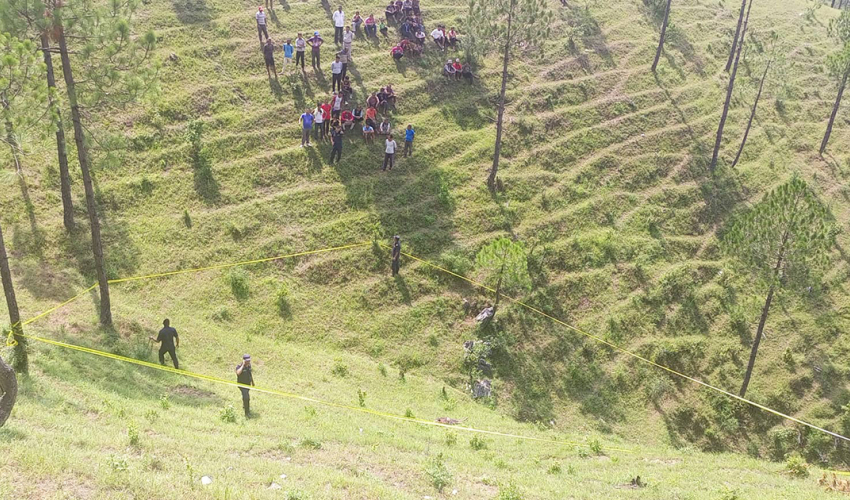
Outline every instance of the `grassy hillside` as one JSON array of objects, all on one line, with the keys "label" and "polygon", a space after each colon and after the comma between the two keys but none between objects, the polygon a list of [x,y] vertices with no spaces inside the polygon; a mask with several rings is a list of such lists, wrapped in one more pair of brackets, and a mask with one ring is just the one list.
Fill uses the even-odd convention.
[{"label": "grassy hillside", "polygon": [[[324,73],[267,80],[253,25],[254,5],[212,1],[151,1],[141,7],[136,31],[156,30],[163,67],[160,97],[132,109],[106,110],[90,118],[96,137],[119,131],[126,142],[108,154],[98,146],[96,178],[110,275],[115,278],[243,260],[402,235],[406,250],[477,278],[476,251],[502,234],[526,241],[534,289],[523,298],[567,322],[733,392],[740,384],[763,295],[718,249],[716,236],[729,216],[797,172],[816,188],[846,230],[850,203],[847,113],[841,110],[826,162],[816,152],[836,90],[823,65],[833,47],[825,29],[834,12],[824,7],[808,17],[803,0],[754,4],[750,25],[755,42],[747,51],[724,143],[723,162],[730,162],[748,115],[760,49],[776,29],[787,62],[768,85],[741,164],[711,177],[706,170],[726,85],[725,63],[738,6],[691,0],[674,1],[667,50],[655,78],[649,70],[657,37],[657,20],[641,1],[551,3],[557,18],[542,58],[528,56],[512,65],[502,193],[491,196],[484,184],[494,142],[493,105],[500,74],[495,55],[475,61],[479,79],[471,86],[441,79],[443,56],[430,49],[420,61],[391,62],[388,42],[355,41],[352,74],[357,99],[389,82],[400,97],[394,125],[416,125],[416,153],[388,173],[379,172],[382,149],[347,138],[341,164],[328,166],[329,146],[300,149],[298,115],[329,95],[330,47],[324,51]],[[240,403],[234,391],[33,344],[32,369],[12,421],[0,433],[0,497],[207,497],[196,476],[211,475],[216,497],[302,495],[313,498],[408,498],[437,495],[425,470],[442,452],[459,498],[493,498],[513,480],[524,498],[724,498],[820,498],[814,480],[794,480],[781,473],[784,464],[745,458],[744,453],[782,463],[791,452],[834,466],[845,464],[847,448],[624,358],[521,308],[506,306],[494,331],[478,329],[462,302],[490,300],[470,285],[406,260],[401,279],[390,279],[387,255],[368,247],[234,269],[113,285],[116,331],[99,331],[94,293],[28,328],[33,333],[140,357],[151,356],[145,339],[167,315],[182,334],[181,362],[189,370],[228,378],[243,351],[259,359],[258,381],[280,389],[354,405],[362,388],[368,407],[430,419],[450,415],[474,426],[589,443],[576,449],[488,437],[486,450],[474,451],[465,433],[448,445],[445,432],[268,397],[258,397],[259,419],[229,424],[217,418],[223,406]],[[846,232],[841,234],[823,287],[812,294],[778,296],[748,394],[752,399],[840,432],[849,401],[846,330],[850,321]],[[63,231],[55,156],[50,141],[29,141],[22,179],[5,170],[0,202],[22,313],[26,318],[73,295],[94,281],[86,226],[69,235]],[[275,3],[268,28],[276,41],[316,29],[331,38],[330,5],[310,0]],[[482,405],[467,398],[462,342],[479,336],[493,340],[494,398]],[[462,26],[466,3],[453,0],[423,1],[426,23]],[[201,120],[209,170],[193,162],[185,133],[191,120]],[[383,13],[381,2],[343,3],[347,13]],[[86,220],[79,174],[72,169],[78,221]],[[633,490],[624,486],[639,474],[650,486]],[[602,443],[602,458],[589,449],[592,440]],[[139,431],[138,445],[129,443],[129,427]],[[398,380],[398,367],[409,369],[406,383]],[[635,453],[604,452],[617,444]],[[162,394],[169,394],[170,409],[159,406]],[[284,489],[265,491],[273,480]]]}]

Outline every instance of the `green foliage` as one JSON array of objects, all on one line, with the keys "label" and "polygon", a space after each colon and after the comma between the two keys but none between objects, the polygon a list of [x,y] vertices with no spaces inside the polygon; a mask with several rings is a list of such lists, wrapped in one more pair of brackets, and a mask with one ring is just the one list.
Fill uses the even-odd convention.
[{"label": "green foliage", "polygon": [[278,314],[284,317],[290,315],[290,308],[289,299],[290,293],[289,288],[285,282],[281,282],[276,292],[275,299],[275,304],[277,308]]},{"label": "green foliage", "polygon": [[169,396],[166,394],[162,394],[159,399],[159,402],[160,406],[163,410],[167,410],[171,408],[171,404],[169,400]]},{"label": "green foliage", "polygon": [[125,472],[129,471],[129,464],[126,457],[119,457],[111,454],[108,458],[107,463],[108,467],[114,472]]},{"label": "green foliage", "polygon": [[[34,42],[26,39],[19,39],[8,33],[0,33],[0,104],[0,116],[2,120],[3,139],[14,149],[20,148],[21,142],[20,132],[36,124],[43,114],[39,109],[47,109],[47,86],[44,77],[45,66]],[[43,130],[50,130],[49,126]]]},{"label": "green foliage", "polygon": [[479,451],[487,449],[487,443],[484,439],[477,435],[474,435],[470,440],[470,446],[474,451]]},{"label": "green foliage", "polygon": [[127,430],[128,441],[130,446],[137,447],[140,443],[140,437],[138,428],[134,422],[129,422]]},{"label": "green foliage", "polygon": [[347,377],[349,373],[348,367],[343,363],[341,359],[337,359],[334,364],[330,372],[335,376],[342,378]]},{"label": "green foliage", "polygon": [[186,228],[191,228],[192,226],[192,220],[188,212],[189,211],[184,209],[183,215],[182,218],[183,223]]},{"label": "green foliage", "polygon": [[384,377],[387,377],[387,370],[386,366],[382,363],[379,363],[378,366],[378,370],[380,374]]},{"label": "green foliage", "polygon": [[407,408],[405,411],[404,416],[407,418],[411,419],[415,418],[415,416],[412,410],[413,409]]},{"label": "green foliage", "polygon": [[557,475],[561,474],[562,470],[561,465],[558,463],[553,463],[555,464],[551,464],[547,470],[547,473],[551,475]]},{"label": "green foliage", "polygon": [[526,290],[531,288],[531,282],[528,270],[525,246],[520,242],[515,242],[508,238],[502,237],[481,248],[477,255],[476,261],[483,278],[488,285],[495,287],[501,278],[502,291],[519,290]]},{"label": "green foliage", "polygon": [[359,406],[361,407],[365,407],[366,405],[366,399],[367,393],[361,389],[359,387],[358,389],[358,398]]},{"label": "green foliage", "polygon": [[[503,54],[506,47],[513,52],[525,46],[536,46],[541,41],[549,37],[551,25],[554,17],[545,0],[469,0],[469,11],[466,17],[466,26],[465,31],[468,35],[464,43],[474,47],[476,52],[484,53],[494,49]],[[508,30],[508,20],[510,16],[512,29]]]},{"label": "green foliage", "polygon": [[807,477],[809,474],[809,465],[804,458],[797,454],[792,454],[786,461],[786,471],[791,475],[797,477]]},{"label": "green foliage", "polygon": [[249,275],[243,268],[232,268],[227,276],[228,283],[235,298],[240,301],[246,300],[250,296],[249,279]]},{"label": "green foliage", "polygon": [[445,437],[445,444],[448,446],[453,446],[457,443],[458,439],[457,433],[453,431],[447,431]]},{"label": "green foliage", "polygon": [[153,424],[154,423],[159,419],[160,415],[157,411],[153,409],[149,409],[145,414],[145,418],[151,423]]},{"label": "green foliage", "polygon": [[445,464],[444,458],[442,454],[438,454],[426,463],[425,472],[432,485],[438,492],[442,492],[444,488],[451,484],[453,477],[451,473],[448,469]]},{"label": "green foliage", "polygon": [[511,482],[510,482],[500,487],[498,497],[497,495],[496,500],[523,500],[523,497],[518,486]]},{"label": "green foliage", "polygon": [[235,423],[237,419],[237,414],[233,404],[229,404],[220,410],[219,416],[222,421],[226,423]]},{"label": "green foliage", "polygon": [[839,46],[838,50],[827,57],[827,66],[832,76],[840,79],[850,72],[850,10],[844,9],[841,13],[839,17],[831,20],[828,28],[828,32]]},{"label": "green foliage", "polygon": [[601,455],[602,453],[602,447],[600,442],[596,437],[589,442],[588,446],[591,452],[592,452],[597,455]]},{"label": "green foliage", "polygon": [[314,450],[320,450],[322,447],[322,443],[316,439],[310,438],[305,438],[300,441],[301,447]]},{"label": "green foliage", "polygon": [[830,213],[801,178],[794,176],[787,182],[769,193],[758,203],[749,210],[737,216],[723,237],[723,245],[728,254],[733,256],[761,282],[768,286],[800,287],[813,284],[818,271],[826,267],[829,252],[834,244],[835,234]]}]

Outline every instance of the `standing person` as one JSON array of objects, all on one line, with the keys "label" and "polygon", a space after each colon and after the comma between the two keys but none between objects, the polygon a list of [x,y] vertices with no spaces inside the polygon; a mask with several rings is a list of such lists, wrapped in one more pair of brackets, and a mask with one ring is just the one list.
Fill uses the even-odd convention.
[{"label": "standing person", "polygon": [[343,7],[340,5],[337,11],[334,12],[332,16],[334,24],[335,30],[334,42],[338,44],[342,42],[343,28],[345,25],[345,15],[343,11]]},{"label": "standing person", "polygon": [[277,80],[278,76],[274,59],[274,47],[273,42],[269,37],[263,47],[263,53],[266,67],[269,79],[271,79],[271,74],[273,70],[274,72],[275,80]]},{"label": "standing person", "polygon": [[337,162],[341,162],[341,155],[343,143],[343,137],[344,133],[341,127],[335,127],[331,132],[332,148],[329,163],[333,164],[334,157],[336,156]]},{"label": "standing person", "polygon": [[392,261],[391,265],[392,271],[392,276],[398,276],[400,269],[400,263],[401,249],[400,236],[395,234],[392,250],[391,257]]},{"label": "standing person", "polygon": [[394,156],[397,145],[396,141],[393,139],[393,135],[389,134],[385,142],[385,157],[383,163],[382,171],[392,170],[394,162]]},{"label": "standing person", "polygon": [[415,16],[419,16],[421,12],[420,7],[420,0],[412,0],[412,6],[413,12]]},{"label": "standing person", "polygon": [[303,73],[305,69],[305,50],[307,45],[306,41],[303,37],[302,33],[298,33],[295,44],[296,54],[295,62],[296,68],[300,59],[302,71]]},{"label": "standing person", "polygon": [[[237,382],[240,384],[248,386],[255,386],[251,366],[251,356],[248,354],[244,354],[242,363],[236,366]],[[249,389],[246,387],[239,387],[242,395],[243,407],[246,418],[250,418],[250,398]]]},{"label": "standing person", "polygon": [[339,119],[341,112],[342,104],[344,99],[341,93],[334,93],[331,104],[331,117]]},{"label": "standing person", "polygon": [[310,141],[310,132],[311,132],[314,120],[314,117],[310,109],[306,109],[304,113],[301,116],[299,121],[301,122],[302,126],[302,136],[301,147],[307,146],[311,146]]},{"label": "standing person", "polygon": [[348,56],[350,60],[352,49],[352,44],[355,37],[355,32],[351,30],[350,26],[346,26],[343,35],[343,50],[348,53]]},{"label": "standing person", "polygon": [[405,131],[405,143],[404,148],[403,157],[407,158],[408,156],[412,156],[412,147],[414,139],[415,131],[410,123]]},{"label": "standing person", "polygon": [[341,89],[342,72],[343,64],[340,60],[340,56],[338,54],[335,59],[331,64],[332,82],[332,91],[336,91]]},{"label": "standing person", "polygon": [[318,141],[323,141],[325,136],[323,123],[324,119],[322,107],[322,103],[317,103],[317,107],[314,111],[314,118],[315,126],[314,137],[318,143]]},{"label": "standing person", "polygon": [[314,31],[314,36],[307,40],[310,44],[312,48],[311,51],[311,61],[312,65],[315,70],[321,70],[320,65],[320,48],[324,41],[320,36],[318,31]]},{"label": "standing person", "polygon": [[[159,349],[159,360],[161,365],[165,365],[165,360],[164,356],[167,352],[169,354],[175,369],[179,369],[178,359],[176,355],[176,349],[179,348],[179,337],[176,330],[170,326],[170,320],[166,318],[163,322],[163,327],[159,332],[156,338],[149,336],[149,340],[162,343]],[[176,347],[175,346],[175,338],[176,340]]]},{"label": "standing person", "polygon": [[288,67],[290,67],[293,61],[294,48],[291,42],[291,39],[287,39],[286,43],[282,45],[284,53],[284,64],[281,72],[285,75],[288,71]]},{"label": "standing person", "polygon": [[351,60],[350,54],[347,48],[343,48],[343,50],[338,53],[339,60],[342,64],[340,87],[341,89],[342,80],[344,80],[347,74],[348,65]]},{"label": "standing person", "polygon": [[259,6],[257,12],[255,16],[257,24],[258,36],[262,49],[263,39],[263,34],[268,41],[269,37],[266,24],[266,16],[263,7]]},{"label": "standing person", "polygon": [[328,137],[329,133],[331,118],[331,103],[326,101],[325,103],[321,105],[323,118],[323,137]]}]

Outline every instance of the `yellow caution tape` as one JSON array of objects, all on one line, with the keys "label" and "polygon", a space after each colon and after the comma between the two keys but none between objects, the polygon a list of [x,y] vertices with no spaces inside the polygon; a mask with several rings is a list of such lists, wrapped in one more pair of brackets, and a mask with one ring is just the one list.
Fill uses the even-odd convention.
[{"label": "yellow caution tape", "polygon": [[[687,375],[628,350],[602,338],[584,331],[524,302],[499,292],[500,296],[514,303],[551,320],[575,332],[597,341],[625,354],[654,366],[682,378],[730,397],[780,417],[827,434],[850,443],[850,438],[815,425],[770,408],[700,380]],[[402,252],[402,255],[465,281],[490,292],[496,293],[495,289],[410,254]],[[386,244],[378,243],[385,248],[390,249]]]},{"label": "yellow caution tape", "polygon": [[110,284],[163,277],[181,274],[199,272],[209,270],[220,269],[245,265],[268,262],[272,261],[301,256],[323,253],[364,246],[370,244],[369,242],[359,243],[302,252],[284,255],[234,263],[222,264],[204,267],[173,271],[162,273],[116,279],[108,280]]},{"label": "yellow caution tape", "polygon": [[[98,350],[29,335],[21,335],[25,338],[57,346],[116,360],[180,375],[235,387],[251,389],[261,393],[265,393],[341,409],[358,412],[395,420],[423,425],[439,427],[474,433],[524,440],[576,446],[581,446],[587,444],[562,440],[520,435],[453,425],[409,417],[332,402],[326,401],[273,389],[247,385],[232,381],[193,372],[176,369],[172,367],[156,364]],[[606,446],[602,449],[630,453],[631,450]]]}]

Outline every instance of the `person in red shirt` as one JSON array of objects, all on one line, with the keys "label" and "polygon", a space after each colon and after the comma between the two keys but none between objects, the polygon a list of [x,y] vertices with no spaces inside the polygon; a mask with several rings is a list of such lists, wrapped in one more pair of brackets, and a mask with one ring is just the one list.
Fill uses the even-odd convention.
[{"label": "person in red shirt", "polygon": [[326,102],[321,105],[323,120],[322,126],[324,127],[324,136],[327,137],[329,133],[330,128],[331,114],[331,102]]},{"label": "person in red shirt", "polygon": [[370,106],[366,111],[366,123],[373,128],[377,129],[377,110],[374,106]]},{"label": "person in red shirt", "polygon": [[394,60],[398,61],[399,60],[404,56],[404,49],[402,45],[400,44],[396,44],[391,50],[391,54]]},{"label": "person in red shirt", "polygon": [[354,119],[353,115],[351,111],[346,109],[341,112],[341,118],[340,118],[343,131],[353,129],[354,125]]},{"label": "person in red shirt", "polygon": [[459,59],[456,58],[453,64],[453,66],[455,70],[455,78],[456,80],[460,80],[462,76],[462,69],[463,67]]}]

